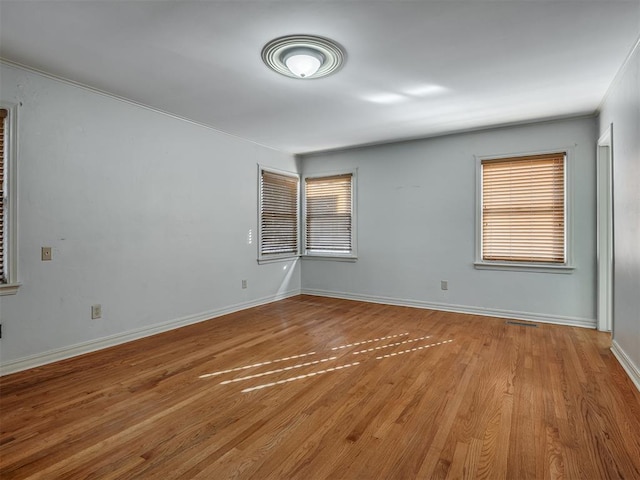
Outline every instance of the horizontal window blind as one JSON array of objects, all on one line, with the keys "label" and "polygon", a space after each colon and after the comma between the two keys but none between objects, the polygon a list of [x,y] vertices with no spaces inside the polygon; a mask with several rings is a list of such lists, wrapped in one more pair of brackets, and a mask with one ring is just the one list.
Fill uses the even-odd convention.
[{"label": "horizontal window blind", "polygon": [[309,253],[321,253],[348,254],[353,252],[352,237],[352,173],[327,177],[307,178],[305,182],[306,243],[305,250]]},{"label": "horizontal window blind", "polygon": [[264,256],[289,254],[297,255],[299,251],[298,231],[299,179],[295,176],[275,173],[267,170],[261,170],[260,187],[260,254]]},{"label": "horizontal window blind", "polygon": [[5,264],[5,242],[6,244],[5,232],[6,220],[5,222],[6,202],[6,187],[5,170],[6,162],[5,158],[6,146],[5,136],[8,113],[7,109],[0,109],[0,283],[7,283],[7,278]]},{"label": "horizontal window blind", "polygon": [[482,161],[482,260],[501,261],[552,263],[562,264],[566,262],[565,235],[565,153],[547,154]]}]

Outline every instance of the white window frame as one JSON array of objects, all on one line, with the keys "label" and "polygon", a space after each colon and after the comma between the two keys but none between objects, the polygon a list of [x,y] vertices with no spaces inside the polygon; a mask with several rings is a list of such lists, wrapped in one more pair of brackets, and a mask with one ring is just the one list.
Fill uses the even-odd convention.
[{"label": "white window frame", "polygon": [[[573,191],[571,177],[574,153],[574,147],[563,147],[525,152],[509,153],[494,155],[475,156],[476,166],[476,190],[475,257],[474,268],[484,270],[497,270],[571,274],[575,268],[573,264],[572,215],[572,199]],[[565,152],[564,177],[565,184],[564,193],[564,207],[565,223],[564,227],[565,253],[565,263],[561,264],[509,261],[494,261],[482,260],[482,195],[483,191],[482,174],[482,161],[557,153]]]},{"label": "white window frame", "polygon": [[20,286],[18,271],[18,240],[17,201],[18,197],[17,192],[17,161],[18,139],[18,120],[17,115],[18,105],[0,101],[0,107],[9,111],[5,126],[5,135],[6,139],[5,150],[5,176],[6,182],[5,213],[5,260],[7,271],[7,283],[0,284],[0,296],[16,294]]},{"label": "white window frame", "polygon": [[[302,220],[302,257],[305,259],[328,260],[354,262],[358,259],[357,251],[357,168],[349,170],[342,170],[325,172],[308,174],[304,174],[301,182]],[[331,253],[325,252],[319,253],[315,253],[307,249],[307,240],[306,236],[307,224],[306,199],[306,180],[309,178],[320,178],[338,176],[351,174],[351,252],[347,253]]]},{"label": "white window frame", "polygon": [[[286,261],[300,257],[301,242],[300,225],[301,225],[300,198],[301,198],[300,175],[296,173],[273,168],[258,164],[258,230],[257,234],[258,242],[258,264]],[[263,255],[262,250],[262,214],[261,216],[262,207],[261,180],[263,170],[264,171],[274,174],[296,178],[297,182],[297,192],[298,200],[296,214],[296,221],[298,229],[297,242],[297,253]]]}]

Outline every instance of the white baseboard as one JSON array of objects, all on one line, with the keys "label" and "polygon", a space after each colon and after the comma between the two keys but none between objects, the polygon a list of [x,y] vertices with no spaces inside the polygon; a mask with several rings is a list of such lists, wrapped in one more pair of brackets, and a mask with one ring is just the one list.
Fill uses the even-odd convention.
[{"label": "white baseboard", "polygon": [[208,320],[238,311],[295,296],[300,294],[300,290],[293,290],[218,309],[184,317],[169,321],[85,342],[25,357],[0,364],[0,376],[6,375],[92,352],[171,330],[192,324]]},{"label": "white baseboard", "polygon": [[640,392],[640,368],[634,364],[630,357],[626,353],[614,339],[612,342],[611,350],[614,355],[637,388]]},{"label": "white baseboard", "polygon": [[462,313],[494,317],[514,319],[587,328],[596,328],[596,320],[586,318],[562,316],[497,309],[489,309],[480,307],[466,306],[415,300],[400,299],[391,297],[376,296],[303,288],[301,292],[303,294],[328,297],[345,299],[384,304],[437,310],[458,313]]},{"label": "white baseboard", "polygon": [[[496,317],[591,328],[595,328],[597,322],[593,319],[589,319],[504,310],[473,307],[369,295],[309,289],[289,291],[218,309],[184,317],[170,321],[61,348],[7,362],[0,365],[0,376],[21,371],[139,339],[249,308],[273,302],[301,294],[338,298],[383,304],[403,306]],[[619,347],[617,353],[612,345],[612,350],[636,385],[640,384],[638,370]]]}]

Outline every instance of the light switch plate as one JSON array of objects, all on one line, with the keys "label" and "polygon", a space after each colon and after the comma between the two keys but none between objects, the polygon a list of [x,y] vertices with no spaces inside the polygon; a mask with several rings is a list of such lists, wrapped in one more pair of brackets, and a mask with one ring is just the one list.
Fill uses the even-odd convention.
[{"label": "light switch plate", "polygon": [[41,260],[44,261],[51,261],[52,259],[52,248],[50,247],[42,247],[41,252]]}]

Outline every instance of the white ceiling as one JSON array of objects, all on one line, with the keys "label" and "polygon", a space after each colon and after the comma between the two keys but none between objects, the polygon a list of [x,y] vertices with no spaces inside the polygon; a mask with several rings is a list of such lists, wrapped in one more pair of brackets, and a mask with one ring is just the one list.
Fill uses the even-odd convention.
[{"label": "white ceiling", "polygon": [[[219,130],[281,150],[298,153],[427,136],[509,123],[594,113],[640,34],[640,0],[564,1],[553,0],[385,1],[352,0],[234,1],[25,1],[0,1],[0,53],[1,57],[214,127]],[[314,34],[328,37],[343,45],[348,57],[344,69],[326,79],[296,80],[273,73],[261,62],[261,49],[270,39],[289,34]]]}]

